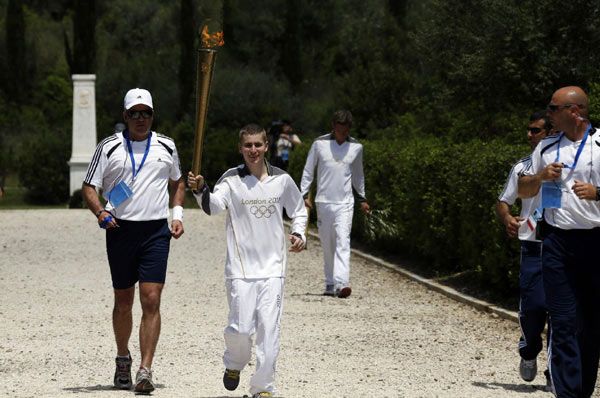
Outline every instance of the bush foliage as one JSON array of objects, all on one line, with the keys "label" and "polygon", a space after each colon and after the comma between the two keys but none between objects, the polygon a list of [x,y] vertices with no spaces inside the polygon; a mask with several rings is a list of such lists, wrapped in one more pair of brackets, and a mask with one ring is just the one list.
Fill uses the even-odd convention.
[{"label": "bush foliage", "polygon": [[[371,216],[356,210],[352,236],[371,246],[393,253],[409,253],[436,274],[442,275],[463,271],[475,271],[481,279],[496,287],[516,287],[518,276],[518,240],[506,238],[504,229],[495,218],[495,203],[513,163],[528,153],[526,147],[506,143],[499,139],[486,142],[478,139],[463,143],[452,143],[443,138],[430,136],[424,138],[404,140],[380,140],[364,142],[364,163],[367,197],[374,212]],[[303,145],[291,154],[290,174],[299,182],[309,145]]]},{"label": "bush foliage", "polygon": [[[0,108],[0,182],[17,173],[30,201],[41,204],[66,203],[68,196],[68,160],[70,155],[73,58],[90,60],[84,73],[95,73],[98,140],[111,134],[114,123],[121,120],[123,94],[131,87],[146,87],[153,93],[156,115],[153,129],[175,138],[184,174],[192,167],[195,59],[201,27],[224,31],[225,46],[220,48],[212,86],[201,172],[212,185],[226,169],[242,162],[237,149],[237,131],[251,121],[267,126],[272,119],[291,119],[304,144],[291,154],[290,172],[298,182],[313,133],[327,127],[332,111],[345,107],[355,114],[354,134],[364,142],[367,194],[374,210],[371,216],[356,215],[354,238],[389,251],[413,253],[438,274],[471,269],[496,286],[515,285],[517,266],[516,241],[507,239],[493,216],[494,201],[511,165],[524,153],[522,128],[529,114],[545,106],[556,87],[578,84],[589,93],[591,121],[600,121],[599,31],[594,25],[600,14],[598,1],[578,0],[568,3],[552,1],[372,0],[283,0],[246,2],[239,0],[185,0],[173,2],[121,0],[95,1],[95,7],[82,7],[86,2],[0,0]],[[141,25],[161,28],[140,30]]]}]

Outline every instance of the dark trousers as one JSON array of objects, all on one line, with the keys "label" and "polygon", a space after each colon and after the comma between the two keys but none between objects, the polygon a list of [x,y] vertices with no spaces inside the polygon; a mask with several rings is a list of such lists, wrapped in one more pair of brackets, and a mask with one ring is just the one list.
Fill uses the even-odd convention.
[{"label": "dark trousers", "polygon": [[550,351],[550,371],[554,388],[558,398],[573,397],[590,397],[593,392],[597,376],[600,347],[600,265],[598,253],[600,242],[600,229],[586,230],[563,230],[550,227],[543,244],[543,278],[546,297],[552,328]]},{"label": "dark trousers", "polygon": [[543,342],[542,335],[547,319],[547,309],[542,274],[541,242],[523,241],[521,251],[521,262],[519,279],[520,293],[519,316],[519,321],[522,334],[519,343],[519,352],[521,357],[526,360],[531,360],[536,358],[543,348]]}]

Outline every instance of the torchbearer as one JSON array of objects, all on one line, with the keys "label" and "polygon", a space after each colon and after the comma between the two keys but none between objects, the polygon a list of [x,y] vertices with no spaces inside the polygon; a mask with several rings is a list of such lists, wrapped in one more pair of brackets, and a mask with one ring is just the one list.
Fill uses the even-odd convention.
[{"label": "torchbearer", "polygon": [[345,298],[351,294],[350,279],[350,236],[354,206],[353,187],[355,191],[362,210],[367,214],[371,210],[366,200],[362,161],[363,147],[357,140],[349,136],[349,131],[352,125],[352,114],[346,110],[339,110],[333,114],[332,127],[333,131],[316,139],[310,149],[303,172],[301,183],[301,190],[307,207],[311,208],[312,204],[307,196],[314,178],[314,169],[318,166],[318,185],[315,201],[317,206],[318,228],[324,255],[324,267],[326,287],[324,295]]},{"label": "torchbearer", "polygon": [[270,397],[275,393],[274,378],[276,361],[279,351],[279,326],[282,310],[286,264],[286,236],[282,217],[284,209],[292,220],[291,231],[287,238],[291,243],[290,252],[299,252],[304,249],[306,240],[304,233],[307,220],[307,214],[301,194],[291,177],[281,169],[272,166],[265,160],[268,144],[264,128],[250,123],[239,132],[239,149],[245,163],[229,170],[219,178],[212,193],[202,176],[189,171],[187,184],[201,187],[194,193],[200,207],[210,216],[226,210],[227,257],[225,268],[227,295],[229,306],[228,325],[224,332],[226,347],[223,359],[226,370],[223,377],[224,387],[231,391],[236,389],[239,383],[241,370],[247,365],[251,357],[252,335],[256,333],[256,370],[250,381],[250,392],[254,398]]}]

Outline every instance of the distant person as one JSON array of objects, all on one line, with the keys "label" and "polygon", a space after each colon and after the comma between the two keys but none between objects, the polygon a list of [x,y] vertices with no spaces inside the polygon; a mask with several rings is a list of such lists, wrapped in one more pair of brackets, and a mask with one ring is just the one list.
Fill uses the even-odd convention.
[{"label": "distant person", "polygon": [[[542,336],[547,318],[547,309],[542,276],[541,241],[535,237],[535,230],[538,219],[542,216],[541,199],[540,193],[532,198],[522,199],[522,203],[520,216],[512,216],[510,209],[518,197],[518,183],[519,173],[531,166],[531,154],[514,164],[510,172],[504,188],[496,203],[496,215],[505,227],[508,235],[513,239],[516,235],[521,241],[521,261],[519,279],[520,294],[519,313],[519,321],[521,332],[518,348],[521,359],[519,368],[521,378],[528,382],[533,381],[537,373],[537,357],[543,348],[543,341]],[[553,132],[551,123],[544,110],[531,115],[527,131],[528,144],[533,151],[540,141]],[[549,375],[546,370],[547,385],[550,385]]]},{"label": "distant person", "polygon": [[352,114],[346,110],[338,110],[333,116],[331,133],[318,137],[311,146],[303,172],[301,183],[301,191],[307,207],[311,208],[312,204],[307,196],[314,178],[315,166],[318,170],[318,183],[315,201],[317,206],[318,228],[324,255],[325,290],[324,295],[345,298],[351,294],[350,277],[350,241],[354,204],[353,187],[356,192],[362,210],[366,213],[371,212],[365,196],[365,189],[362,158],[363,154],[363,146],[348,134],[353,122]]},{"label": "distant person", "polygon": [[286,267],[286,238],[282,217],[284,208],[292,219],[291,233],[286,237],[291,243],[290,252],[299,252],[304,249],[306,240],[304,233],[307,217],[302,197],[295,183],[289,175],[282,170],[272,166],[265,161],[268,143],[264,129],[258,125],[249,124],[240,131],[238,148],[244,159],[244,164],[228,170],[217,182],[212,193],[201,175],[188,174],[188,185],[199,187],[199,191],[194,191],[198,204],[210,216],[227,210],[226,224],[227,254],[225,273],[229,310],[228,325],[224,332],[226,348],[223,359],[226,368],[223,378],[225,389],[232,391],[238,387],[241,372],[251,359],[252,335],[256,334],[256,370],[250,381],[252,398],[270,398],[275,391],[274,382],[276,360],[279,352],[279,323],[281,318]]},{"label": "distant person", "polygon": [[[114,292],[113,327],[117,346],[116,369],[114,377],[115,388],[130,389],[132,385],[131,374],[132,358],[128,348],[128,344],[132,329],[132,309],[136,284],[139,280],[139,287],[142,316],[139,333],[141,363],[135,379],[135,392],[148,393],[154,390],[151,367],[161,328],[160,299],[165,280],[171,236],[178,239],[184,231],[182,222],[185,184],[181,174],[178,154],[174,140],[151,130],[154,112],[151,94],[146,90],[137,88],[128,91],[125,96],[123,117],[128,128],[122,132],[118,132],[100,142],[90,163],[82,188],[83,195],[88,207],[95,216],[100,227],[106,228],[106,245]],[[169,214],[169,192],[173,203],[173,221],[170,229],[167,221]],[[100,202],[95,187],[103,188],[103,195],[108,201],[105,208]]]},{"label": "distant person", "polygon": [[548,115],[553,126],[560,133],[546,138],[536,147],[531,156],[531,167],[524,170],[519,180],[519,197],[534,197],[541,191],[544,211],[542,227],[542,267],[544,288],[552,329],[549,365],[553,390],[557,397],[592,397],[596,383],[600,353],[600,271],[597,248],[600,240],[600,138],[597,129],[592,126],[588,118],[589,107],[587,95],[580,87],[568,86],[555,91],[548,106]]},{"label": "distant person", "polygon": [[283,170],[287,170],[289,165],[289,157],[293,149],[301,144],[299,137],[295,134],[293,134],[293,129],[290,121],[286,120],[272,122],[269,132],[270,136],[269,140],[271,143],[271,163],[273,166],[281,168]]}]

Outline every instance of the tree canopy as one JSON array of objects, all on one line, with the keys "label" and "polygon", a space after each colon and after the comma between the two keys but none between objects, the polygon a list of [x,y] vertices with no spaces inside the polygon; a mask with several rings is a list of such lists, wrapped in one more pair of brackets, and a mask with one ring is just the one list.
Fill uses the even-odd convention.
[{"label": "tree canopy", "polygon": [[[207,130],[209,134],[232,134],[249,121],[268,125],[273,119],[291,119],[297,131],[310,136],[328,130],[330,114],[338,108],[348,108],[354,112],[356,133],[362,138],[398,138],[428,134],[464,141],[510,135],[531,112],[544,106],[555,88],[569,84],[579,85],[596,96],[599,78],[597,70],[600,32],[595,26],[600,7],[595,0],[577,0],[566,4],[549,1],[370,0],[259,0],[252,2],[237,0],[182,0],[174,2],[119,0],[0,0],[0,51],[2,55],[0,86],[0,104],[9,111],[0,116],[1,155],[5,157],[8,150],[17,151],[44,131],[70,130],[69,101],[55,105],[50,112],[38,112],[46,106],[38,102],[44,86],[57,79],[66,87],[70,86],[72,73],[96,73],[98,139],[111,134],[113,125],[121,119],[122,96],[131,87],[145,87],[153,93],[156,110],[155,127],[166,134],[189,135],[193,124],[196,50],[200,46],[198,34],[202,26],[224,31],[225,46],[219,49],[209,108]],[[184,162],[190,162],[188,151],[184,148]]]}]

